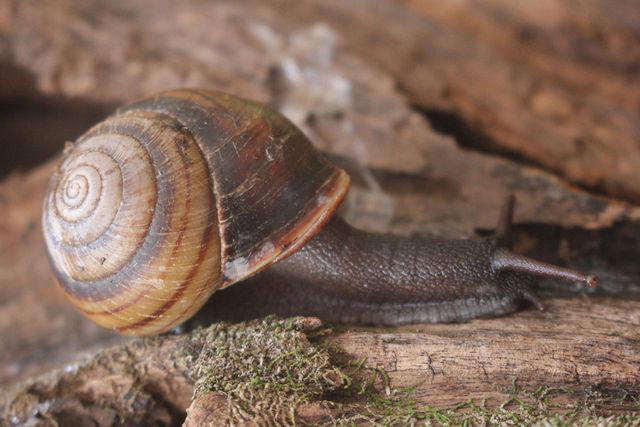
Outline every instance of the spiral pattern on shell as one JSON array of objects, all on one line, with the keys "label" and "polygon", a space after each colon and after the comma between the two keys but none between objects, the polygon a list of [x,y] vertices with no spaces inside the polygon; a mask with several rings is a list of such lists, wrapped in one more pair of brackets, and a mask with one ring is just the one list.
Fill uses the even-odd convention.
[{"label": "spiral pattern on shell", "polygon": [[349,179],[345,172],[329,164],[317,153],[304,135],[283,116],[259,104],[223,93],[198,90],[177,90],[163,93],[126,106],[90,130],[65,152],[63,160],[51,180],[43,215],[43,227],[50,261],[59,283],[72,303],[95,322],[124,334],[141,335],[165,331],[192,316],[216,289],[238,282],[295,251],[314,235],[331,216],[348,189]]},{"label": "spiral pattern on shell", "polygon": [[70,148],[52,181],[44,212],[45,235],[50,257],[60,283],[71,300],[86,315],[98,323],[126,334],[143,334],[164,331],[192,315],[207,299],[215,289],[220,275],[220,245],[216,223],[215,204],[209,175],[202,154],[190,135],[169,117],[147,112],[133,112],[113,117],[95,127]]}]

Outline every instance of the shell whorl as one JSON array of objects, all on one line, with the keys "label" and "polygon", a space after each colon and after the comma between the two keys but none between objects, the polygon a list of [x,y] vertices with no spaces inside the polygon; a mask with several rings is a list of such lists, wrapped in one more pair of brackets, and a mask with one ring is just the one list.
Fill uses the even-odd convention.
[{"label": "shell whorl", "polygon": [[220,247],[214,198],[209,174],[201,153],[190,134],[169,117],[157,114],[137,111],[115,116],[93,128],[69,149],[57,172],[53,177],[43,216],[45,235],[50,257],[59,282],[72,302],[86,315],[98,323],[126,334],[143,334],[164,331],[192,315],[206,300],[220,283]]},{"label": "shell whorl", "polygon": [[315,235],[332,215],[348,190],[349,178],[344,171],[329,164],[314,149],[306,137],[284,117],[260,104],[218,92],[198,90],[177,90],[163,93],[128,105],[90,130],[65,152],[63,161],[52,178],[43,213],[45,240],[53,269],[68,298],[88,317],[100,324],[124,334],[139,335],[163,332],[192,316],[216,289],[238,282],[290,254]]}]

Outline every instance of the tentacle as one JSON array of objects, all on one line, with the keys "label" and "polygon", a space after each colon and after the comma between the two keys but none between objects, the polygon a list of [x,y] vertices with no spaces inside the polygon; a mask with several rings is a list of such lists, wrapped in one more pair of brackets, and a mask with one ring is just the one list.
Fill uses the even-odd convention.
[{"label": "tentacle", "polygon": [[513,221],[514,210],[516,201],[515,195],[510,194],[505,201],[502,207],[496,229],[495,237],[503,246],[510,246],[511,240],[511,232]]},{"label": "tentacle", "polygon": [[509,271],[518,272],[536,275],[542,277],[556,278],[574,281],[578,281],[586,283],[588,287],[593,288],[597,287],[597,278],[592,275],[587,275],[574,270],[553,265],[510,252],[509,250],[498,248],[493,256],[492,267],[497,271]]},{"label": "tentacle", "polygon": [[[593,288],[597,286],[597,279],[595,276],[587,275],[577,271],[557,266],[539,261],[520,255],[511,252],[507,249],[510,245],[512,224],[516,199],[512,193],[507,198],[502,208],[499,220],[497,225],[495,237],[499,244],[499,248],[495,253],[492,259],[492,266],[497,272],[508,271],[518,272],[537,275],[537,276],[557,278],[574,281],[578,281],[586,283],[588,287]],[[532,300],[531,298],[526,298],[533,301],[540,308],[541,303]]]}]

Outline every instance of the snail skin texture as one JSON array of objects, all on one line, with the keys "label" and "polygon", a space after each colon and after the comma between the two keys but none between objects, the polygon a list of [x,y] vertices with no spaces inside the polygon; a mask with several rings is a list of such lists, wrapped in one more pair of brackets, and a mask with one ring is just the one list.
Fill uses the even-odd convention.
[{"label": "snail skin texture", "polygon": [[374,234],[354,229],[333,214],[350,186],[348,174],[327,162],[294,125],[278,113],[260,104],[218,92],[199,90],[173,90],[130,104],[89,130],[67,149],[50,182],[43,213],[44,234],[51,266],[65,295],[84,315],[101,325],[127,335],[149,335],[169,330],[192,316],[216,290],[237,283],[268,267],[270,275],[289,289],[285,296],[264,298],[264,311],[295,305],[309,315],[319,315],[327,320],[391,325],[420,322],[452,322],[503,314],[516,310],[520,301],[527,300],[543,307],[531,289],[531,276],[549,276],[595,284],[595,278],[510,253],[505,244],[514,202],[507,203],[496,237],[466,240],[449,240]]}]

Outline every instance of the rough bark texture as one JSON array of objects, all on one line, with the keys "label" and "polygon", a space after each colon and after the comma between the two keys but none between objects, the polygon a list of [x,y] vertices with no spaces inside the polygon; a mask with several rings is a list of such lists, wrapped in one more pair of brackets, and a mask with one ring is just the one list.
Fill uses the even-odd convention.
[{"label": "rough bark texture", "polygon": [[[1,420],[65,421],[64,414],[81,414],[106,425],[120,412],[133,423],[146,414],[162,423],[174,424],[184,419],[197,379],[169,367],[191,335],[129,341],[98,328],[73,311],[53,285],[43,246],[40,219],[43,194],[53,161],[20,173],[52,155],[119,104],[157,91],[186,86],[223,90],[272,104],[299,125],[317,146],[348,171],[354,183],[340,214],[357,227],[403,234],[418,232],[459,238],[493,230],[503,199],[513,192],[517,197],[515,250],[546,260],[588,270],[600,276],[602,287],[588,295],[581,287],[542,282],[541,293],[550,298],[550,312],[526,311],[504,318],[467,323],[379,330],[347,328],[324,339],[336,348],[331,363],[344,368],[361,359],[367,369],[383,369],[389,376],[389,393],[415,385],[412,397],[418,405],[448,406],[471,398],[493,397],[494,404],[513,394],[513,380],[530,391],[545,386],[619,397],[622,389],[636,398],[640,388],[640,267],[637,262],[640,239],[640,144],[640,11],[632,1],[617,2],[614,8],[603,0],[575,3],[561,0],[464,2],[366,0],[174,2],[170,1],[112,2],[60,0],[45,2],[8,0],[0,3],[0,125],[4,133],[0,154],[0,209],[0,389],[14,387],[0,402]],[[334,381],[296,407],[296,419],[311,423],[352,416],[351,420],[380,421],[364,394],[344,395]],[[188,413],[194,426],[214,412],[228,411],[226,420],[254,419],[245,407],[229,404],[229,390],[198,394]],[[118,344],[108,355],[130,355],[94,364],[80,380],[77,373],[60,371],[38,379],[37,375],[76,361],[82,353]],[[230,318],[224,294],[212,300],[196,322]],[[599,405],[600,414],[639,408],[620,398]],[[107,397],[86,392],[106,385],[113,403],[108,411],[98,404]],[[163,386],[145,388],[139,384],[141,371]],[[28,391],[31,384],[46,384],[49,391],[39,394]],[[336,409],[337,403],[358,401],[358,409]],[[567,393],[560,399],[576,403],[578,394]],[[72,380],[73,387],[58,387],[62,377]],[[139,401],[126,392],[143,390]],[[19,414],[14,399],[23,398]]]}]

